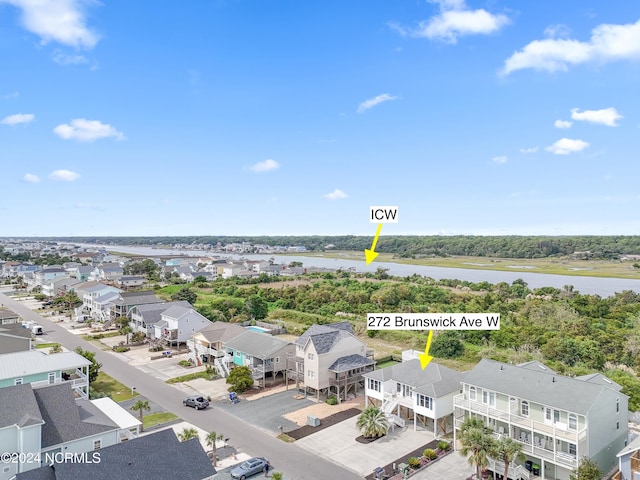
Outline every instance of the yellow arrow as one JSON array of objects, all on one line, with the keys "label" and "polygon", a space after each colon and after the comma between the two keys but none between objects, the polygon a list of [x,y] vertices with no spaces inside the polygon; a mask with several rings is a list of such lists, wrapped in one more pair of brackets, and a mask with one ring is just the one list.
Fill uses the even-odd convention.
[{"label": "yellow arrow", "polygon": [[383,223],[379,223],[376,233],[372,242],[371,249],[366,249],[364,250],[366,262],[366,265],[369,265],[379,254],[374,251],[380,234]]},{"label": "yellow arrow", "polygon": [[433,331],[429,331],[429,333],[424,354],[419,354],[419,357],[421,365],[422,370],[424,370],[431,361],[432,361],[433,357],[429,355],[430,346],[432,341]]}]

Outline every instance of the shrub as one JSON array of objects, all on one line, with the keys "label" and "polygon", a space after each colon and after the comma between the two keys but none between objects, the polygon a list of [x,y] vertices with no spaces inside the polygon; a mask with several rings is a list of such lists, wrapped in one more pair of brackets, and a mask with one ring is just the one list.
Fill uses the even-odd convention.
[{"label": "shrub", "polygon": [[163,347],[160,345],[153,345],[149,347],[149,351],[152,352],[158,352],[163,350]]},{"label": "shrub", "polygon": [[437,444],[437,449],[444,451],[449,451],[451,447],[451,446],[448,442],[444,441],[439,441]]},{"label": "shrub", "polygon": [[420,458],[416,457],[411,457],[407,460],[407,463],[411,469],[416,469],[420,468]]},{"label": "shrub", "polygon": [[181,366],[186,367],[192,366],[191,365],[191,363],[187,360],[182,360],[177,363]]},{"label": "shrub", "polygon": [[101,333],[100,334],[96,334],[91,336],[91,338],[95,340],[99,340],[105,338],[105,335]]},{"label": "shrub", "polygon": [[120,353],[126,352],[130,350],[131,349],[127,346],[123,345],[118,345],[120,346],[114,346],[113,349],[115,352]]},{"label": "shrub", "polygon": [[139,332],[134,332],[131,336],[131,342],[134,343],[143,342],[145,338],[145,334],[142,332],[141,332],[137,331]]},{"label": "shrub", "polygon": [[336,405],[338,402],[338,400],[336,396],[334,395],[332,395],[327,398],[326,403],[330,405]]},{"label": "shrub", "polygon": [[428,459],[431,460],[435,460],[433,459],[437,458],[437,454],[435,450],[431,449],[425,449],[423,452],[423,456]]}]

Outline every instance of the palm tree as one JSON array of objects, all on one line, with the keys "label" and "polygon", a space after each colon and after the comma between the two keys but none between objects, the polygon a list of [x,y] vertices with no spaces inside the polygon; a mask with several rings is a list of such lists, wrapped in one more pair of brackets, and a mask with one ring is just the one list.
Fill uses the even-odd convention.
[{"label": "palm tree", "polygon": [[469,455],[468,463],[476,467],[476,474],[478,478],[482,478],[482,474],[488,466],[488,460],[490,453],[496,451],[495,440],[490,436],[491,430],[485,426],[483,421],[479,419],[470,417],[466,419],[461,428],[461,440],[462,446],[461,453],[465,456]]},{"label": "palm tree", "polygon": [[128,325],[124,325],[126,326],[121,327],[119,331],[120,334],[122,335],[126,335],[126,343],[128,346],[129,342],[129,336],[133,331],[133,329]]},{"label": "palm tree", "polygon": [[139,418],[142,424],[141,427],[141,431],[144,431],[143,421],[144,417],[144,411],[148,411],[151,409],[148,400],[138,400],[135,404],[130,407],[131,410],[140,412],[139,413]]},{"label": "palm tree", "polygon": [[181,442],[183,442],[193,438],[198,438],[199,436],[198,431],[194,428],[184,428],[182,432],[178,434],[178,436]]},{"label": "palm tree", "polygon": [[522,444],[509,437],[502,437],[494,444],[495,451],[491,453],[491,457],[496,458],[504,463],[504,478],[508,480],[508,473],[510,464],[518,459],[523,460],[524,456],[522,453]]},{"label": "palm tree", "polygon": [[274,472],[272,475],[272,480],[282,480],[283,478],[283,473],[281,472]]},{"label": "palm tree", "polygon": [[213,458],[213,462],[214,466],[217,466],[217,455],[216,457],[217,452],[216,441],[224,438],[223,434],[219,434],[214,431],[210,431],[205,438],[207,446],[212,446]]},{"label": "palm tree", "polygon": [[385,435],[389,427],[389,423],[384,412],[382,412],[377,406],[370,406],[363,411],[358,418],[356,425],[359,430],[363,433],[364,437],[370,438],[374,437],[376,438]]}]

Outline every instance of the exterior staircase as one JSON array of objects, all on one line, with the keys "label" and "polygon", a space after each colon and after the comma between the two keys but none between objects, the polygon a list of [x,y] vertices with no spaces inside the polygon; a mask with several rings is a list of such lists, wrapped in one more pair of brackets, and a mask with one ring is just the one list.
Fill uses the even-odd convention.
[{"label": "exterior staircase", "polygon": [[214,361],[214,364],[219,374],[224,378],[228,377],[229,373],[229,369],[228,367],[221,357],[216,357]]}]

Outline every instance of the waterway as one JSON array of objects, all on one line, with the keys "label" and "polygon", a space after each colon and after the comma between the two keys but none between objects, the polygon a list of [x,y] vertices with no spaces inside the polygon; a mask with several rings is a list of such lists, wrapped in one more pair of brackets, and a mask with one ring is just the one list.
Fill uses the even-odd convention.
[{"label": "waterway", "polygon": [[[537,273],[523,271],[513,272],[424,266],[375,261],[367,267],[363,261],[332,258],[260,254],[242,255],[244,259],[267,260],[272,259],[277,263],[303,262],[304,266],[313,266],[337,269],[354,269],[358,272],[374,272],[379,268],[388,269],[388,274],[395,276],[409,276],[416,274],[438,280],[443,279],[455,279],[476,282],[486,281],[493,284],[504,282],[511,284],[514,280],[523,279],[530,288],[551,287],[562,288],[566,285],[572,285],[574,289],[584,294],[595,294],[606,297],[625,290],[640,292],[640,280],[629,279],[557,275]],[[236,255],[216,254],[209,251],[161,249],[140,246],[103,246],[107,251],[111,251],[148,256],[182,255],[189,256],[209,256],[218,255],[231,258],[240,258]],[[99,245],[87,245],[95,248]]]}]

